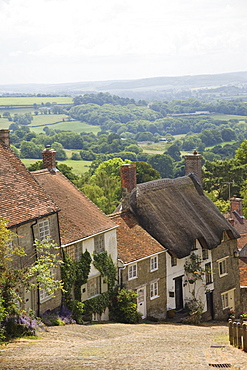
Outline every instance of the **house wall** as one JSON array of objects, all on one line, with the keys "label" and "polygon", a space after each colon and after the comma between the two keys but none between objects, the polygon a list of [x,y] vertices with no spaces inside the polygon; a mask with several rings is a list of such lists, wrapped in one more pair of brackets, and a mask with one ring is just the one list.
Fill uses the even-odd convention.
[{"label": "house wall", "polygon": [[[154,271],[150,272],[150,256],[144,259],[127,264],[125,268],[121,270],[122,285],[129,289],[135,290],[145,287],[146,289],[146,317],[152,317],[160,320],[165,319],[166,315],[166,308],[167,304],[166,299],[166,252],[161,252],[163,253],[156,254],[158,258],[158,269]],[[137,277],[130,280],[128,278],[128,268],[136,263],[137,265]],[[152,299],[150,295],[150,285],[157,281],[158,283],[158,296]]]},{"label": "house wall", "polygon": [[[13,263],[18,268],[22,268],[31,264],[35,262],[36,258],[36,254],[33,242],[34,242],[34,239],[39,239],[39,234],[38,221],[32,221],[34,222],[27,223],[11,229],[16,235],[13,241],[13,244],[20,247],[24,249],[26,255],[22,257],[18,256],[15,257]],[[37,313],[39,312],[42,313],[47,310],[51,310],[57,307],[61,304],[61,291],[57,291],[55,295],[44,302],[40,304],[39,311],[38,306],[39,298],[37,289],[30,291],[26,291],[25,289],[21,289],[22,303],[20,308],[27,309],[31,309]],[[49,222],[51,240],[57,245],[59,245],[59,232],[57,220],[57,216],[58,215],[54,214],[47,217],[42,218],[41,220],[48,220]],[[56,278],[60,280],[60,269],[58,269]]]},{"label": "house wall", "polygon": [[240,307],[240,311],[241,313],[245,312],[246,314],[247,310],[247,287],[241,287],[240,292],[240,300],[241,304]]},{"label": "house wall", "polygon": [[[93,261],[93,254],[95,253],[95,249],[94,236],[81,241],[76,242],[68,246],[64,247],[65,252],[69,254],[74,261],[77,255],[76,251],[78,247],[81,253],[85,253],[86,249],[90,254]],[[104,249],[111,257],[116,267],[117,265],[117,246],[116,229],[112,229],[103,233],[104,239],[104,244],[105,248]],[[87,301],[85,300],[90,299],[88,291],[88,282],[89,282],[101,276],[99,272],[94,266],[91,262],[90,271],[87,283],[81,286],[81,291],[82,295],[81,298],[82,302]],[[101,277],[100,290],[96,295],[100,293],[106,292],[108,289],[107,283],[105,283],[105,279]],[[95,315],[95,320],[108,320],[109,318],[108,308],[101,316]]]},{"label": "house wall", "polygon": [[[222,293],[227,292],[234,290],[234,299],[235,309],[238,313],[240,309],[240,290],[239,277],[238,258],[234,258],[234,251],[237,250],[237,240],[225,240],[216,248],[212,252],[213,265],[214,287],[213,297],[215,314],[215,319],[224,320],[228,318],[229,314],[230,307],[224,309],[222,299]],[[219,270],[219,260],[227,256],[227,273],[220,277]]]},{"label": "house wall", "polygon": [[[214,290],[214,283],[206,284],[205,276],[202,281],[198,279],[193,285],[188,282],[188,276],[184,270],[184,266],[189,256],[181,259],[177,259],[177,265],[172,266],[172,260],[171,256],[167,253],[167,309],[175,309],[176,307],[175,279],[182,276],[183,300],[183,307],[186,307],[186,305],[193,297],[192,292],[195,288],[195,295],[196,299],[201,301],[203,306],[203,312],[207,312],[206,294],[206,290]],[[199,256],[202,260],[201,266],[205,270],[205,264],[212,262],[212,258],[211,251],[208,251],[208,258],[204,260],[202,258],[202,248],[199,242],[196,240],[196,249],[191,252]]]}]

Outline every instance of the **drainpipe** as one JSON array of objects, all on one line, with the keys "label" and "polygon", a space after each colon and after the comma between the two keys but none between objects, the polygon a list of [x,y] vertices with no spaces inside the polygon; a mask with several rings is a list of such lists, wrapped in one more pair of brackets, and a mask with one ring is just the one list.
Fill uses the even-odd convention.
[{"label": "drainpipe", "polygon": [[123,271],[126,267],[126,266],[122,260],[118,259],[118,279],[120,287],[122,288],[122,269]]},{"label": "drainpipe", "polygon": [[[35,255],[36,261],[38,257],[37,252],[36,246],[35,243],[35,238],[33,226],[34,228],[35,224],[36,226],[38,221],[36,218],[36,220],[31,226],[33,242],[33,244],[35,252]],[[37,316],[40,316],[40,296],[39,285],[38,283],[37,290]]]}]

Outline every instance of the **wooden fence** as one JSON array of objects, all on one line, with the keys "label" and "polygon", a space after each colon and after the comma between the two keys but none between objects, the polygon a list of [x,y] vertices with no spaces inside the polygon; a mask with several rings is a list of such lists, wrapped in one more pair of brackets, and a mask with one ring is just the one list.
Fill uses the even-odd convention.
[{"label": "wooden fence", "polygon": [[229,319],[229,338],[230,344],[240,349],[243,349],[246,353],[247,351],[247,321],[244,321],[242,317],[239,319],[241,320]]}]

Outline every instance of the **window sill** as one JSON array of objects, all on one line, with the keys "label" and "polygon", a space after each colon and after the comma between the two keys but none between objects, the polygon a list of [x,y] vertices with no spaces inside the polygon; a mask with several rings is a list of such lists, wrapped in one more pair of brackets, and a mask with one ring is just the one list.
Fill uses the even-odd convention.
[{"label": "window sill", "polygon": [[153,272],[158,270],[158,268],[157,268],[150,270],[150,272]]},{"label": "window sill", "polygon": [[223,273],[225,274],[219,274],[219,276],[220,278],[228,275],[228,273]]},{"label": "window sill", "polygon": [[153,300],[160,297],[159,295],[155,295],[157,296],[150,297],[150,300]]},{"label": "window sill", "polygon": [[138,278],[136,275],[135,277],[129,278],[128,277],[128,281],[133,280]]}]

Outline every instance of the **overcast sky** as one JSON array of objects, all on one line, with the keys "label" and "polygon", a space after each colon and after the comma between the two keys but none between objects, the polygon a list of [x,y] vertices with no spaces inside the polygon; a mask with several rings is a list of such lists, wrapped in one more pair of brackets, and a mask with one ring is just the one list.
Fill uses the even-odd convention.
[{"label": "overcast sky", "polygon": [[151,77],[223,73],[247,70],[247,0],[102,0],[0,0],[0,84],[29,83],[56,83],[122,79],[134,79]]}]

